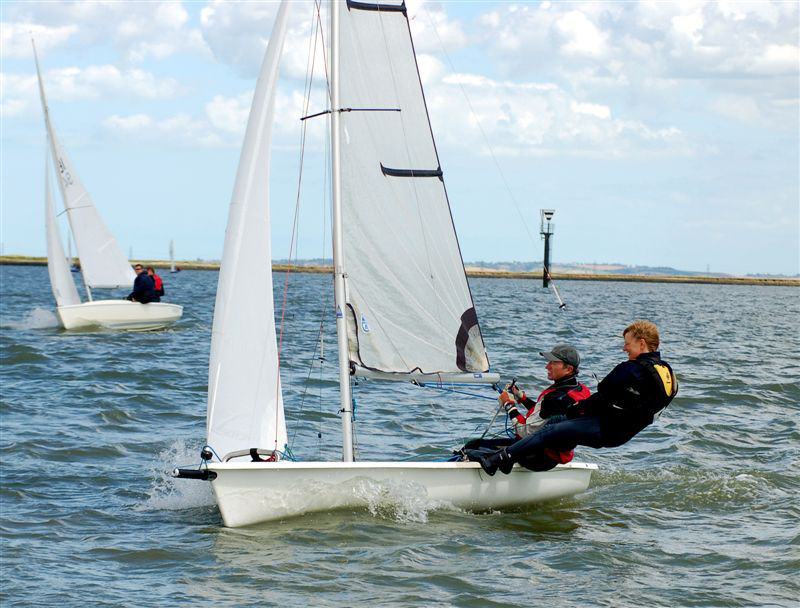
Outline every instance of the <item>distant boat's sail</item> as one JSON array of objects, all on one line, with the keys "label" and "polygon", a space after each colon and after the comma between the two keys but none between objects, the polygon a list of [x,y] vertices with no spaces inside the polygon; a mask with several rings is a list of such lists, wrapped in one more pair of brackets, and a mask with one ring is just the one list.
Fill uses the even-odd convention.
[{"label": "distant boat's sail", "polygon": [[50,118],[37,57],[35,56],[40,95],[46,126],[56,170],[59,176],[59,186],[75,241],[85,283],[90,288],[100,288],[124,286],[128,287],[132,285],[135,275],[117,242],[104,223],[77,175],[71,162],[65,153],[55,135]]},{"label": "distant boat's sail", "polygon": [[287,440],[280,383],[274,316],[269,209],[269,181],[270,143],[280,56],[286,29],[288,2],[283,2],[278,12],[254,95],[229,212],[219,278],[213,323],[209,369],[208,410],[208,442],[221,457],[234,451],[253,448],[283,450]]},{"label": "distant boat's sail", "polygon": [[352,2],[333,3],[341,11],[340,58],[341,152],[342,206],[344,233],[344,258],[347,275],[348,325],[351,360],[357,367],[399,375],[398,380],[414,372],[470,375],[488,370],[489,364],[467,281],[427,112],[404,4]]},{"label": "distant boat's sail", "polygon": [[52,291],[58,306],[76,305],[82,303],[72,278],[69,266],[70,262],[65,258],[51,193],[49,159],[45,161],[45,207],[47,246],[48,268]]},{"label": "distant boat's sail", "polygon": [[174,273],[176,270],[174,258],[174,245],[173,240],[170,240],[169,246],[170,264],[170,272]]}]

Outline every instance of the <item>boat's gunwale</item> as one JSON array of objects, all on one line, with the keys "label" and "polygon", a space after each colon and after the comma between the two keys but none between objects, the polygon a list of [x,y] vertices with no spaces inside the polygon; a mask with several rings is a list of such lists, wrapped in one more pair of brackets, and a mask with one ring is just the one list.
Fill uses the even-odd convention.
[{"label": "boat's gunwale", "polygon": [[[95,300],[83,302],[78,304],[74,304],[61,306],[57,306],[57,309],[64,310],[105,306],[128,306],[138,304],[144,306],[146,305],[137,302],[120,299],[121,300],[107,299],[102,300]],[[184,310],[182,305],[169,302],[151,302],[145,306],[161,308],[178,308]]]},{"label": "boat's gunwale", "polygon": [[[383,461],[361,461],[353,462],[331,461],[284,461],[273,462],[212,462],[207,464],[208,469],[213,471],[236,470],[257,470],[304,469],[344,469],[359,470],[382,469],[429,469],[452,470],[464,469],[469,470],[480,468],[480,463],[464,461],[446,462],[418,461],[397,462]],[[560,464],[549,471],[555,471],[572,469],[587,470],[598,470],[598,465],[592,463],[574,462],[576,463]],[[521,467],[515,467],[515,470],[534,472]]]}]

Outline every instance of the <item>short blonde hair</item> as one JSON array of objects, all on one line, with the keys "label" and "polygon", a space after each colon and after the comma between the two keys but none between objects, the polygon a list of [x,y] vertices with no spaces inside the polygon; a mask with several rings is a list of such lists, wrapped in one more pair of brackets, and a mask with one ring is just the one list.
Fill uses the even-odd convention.
[{"label": "short blonde hair", "polygon": [[626,327],[622,334],[624,338],[630,331],[635,339],[644,339],[648,347],[652,351],[657,351],[660,343],[659,333],[655,324],[649,321],[643,320],[638,320]]}]

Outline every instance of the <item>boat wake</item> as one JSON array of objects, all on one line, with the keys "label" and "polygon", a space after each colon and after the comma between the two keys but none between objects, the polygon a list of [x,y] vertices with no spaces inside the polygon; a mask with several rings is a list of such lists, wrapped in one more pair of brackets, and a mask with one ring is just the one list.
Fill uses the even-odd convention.
[{"label": "boat wake", "polygon": [[135,510],[147,511],[156,510],[180,510],[211,506],[215,504],[210,484],[205,482],[189,483],[179,481],[170,475],[171,467],[177,462],[193,463],[197,461],[201,446],[195,442],[187,440],[177,440],[173,445],[158,454],[150,472],[152,484],[149,490],[149,497],[142,503],[136,506]]},{"label": "boat wake", "polygon": [[623,469],[604,472],[597,476],[594,484],[594,491],[601,492],[607,488],[618,492],[621,486],[627,486],[626,494],[638,493],[640,500],[651,500],[662,508],[685,509],[694,509],[700,506],[707,508],[719,508],[749,504],[757,504],[771,497],[777,501],[783,493],[768,473],[736,470],[712,472],[682,465],[650,471],[627,471]]},{"label": "boat wake", "polygon": [[385,481],[381,482],[370,479],[363,478],[358,480],[353,488],[353,493],[365,503],[369,512],[373,517],[391,520],[401,523],[426,523],[428,519],[428,513],[437,510],[459,510],[451,504],[443,501],[437,501],[429,499],[424,488],[417,484],[405,482]]},{"label": "boat wake", "polygon": [[8,321],[2,324],[3,328],[19,330],[38,329],[43,329],[58,328],[60,324],[56,315],[52,310],[37,307],[27,313],[27,314],[22,320],[14,320]]}]

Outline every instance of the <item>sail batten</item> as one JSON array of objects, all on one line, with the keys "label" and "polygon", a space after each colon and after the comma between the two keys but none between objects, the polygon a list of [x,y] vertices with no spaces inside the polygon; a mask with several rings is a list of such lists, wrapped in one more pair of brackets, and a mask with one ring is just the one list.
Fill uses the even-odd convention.
[{"label": "sail batten", "polygon": [[347,263],[348,333],[351,363],[401,380],[412,374],[456,374],[488,371],[488,361],[468,285],[443,180],[443,174],[428,117],[404,3],[372,4],[350,1],[334,4],[341,17],[341,90],[341,108],[397,108],[400,112],[347,112],[340,115],[344,257]]},{"label": "sail batten", "polygon": [[401,2],[400,4],[376,3],[371,3],[354,0],[347,0],[346,2],[348,9],[353,9],[357,10],[383,12],[387,13],[396,12],[406,14],[406,9],[405,2]]},{"label": "sail batten", "polygon": [[386,167],[381,162],[381,170],[384,175],[396,177],[409,177],[413,178],[436,177],[443,181],[443,173],[441,168],[433,169],[401,169]]},{"label": "sail batten", "polygon": [[281,391],[274,315],[269,206],[269,182],[270,144],[280,57],[286,30],[288,2],[281,2],[254,94],[229,211],[213,321],[209,373],[207,426],[208,442],[222,458],[227,453],[251,449],[283,450],[287,440]]}]

